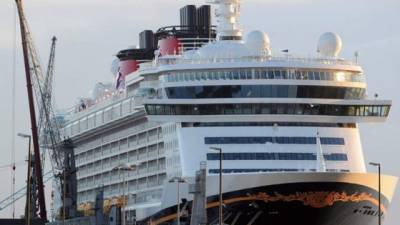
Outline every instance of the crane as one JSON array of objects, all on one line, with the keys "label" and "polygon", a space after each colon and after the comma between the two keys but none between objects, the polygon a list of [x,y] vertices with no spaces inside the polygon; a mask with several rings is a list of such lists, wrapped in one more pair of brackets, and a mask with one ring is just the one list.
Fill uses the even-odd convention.
[{"label": "crane", "polygon": [[[48,125],[48,119],[47,111],[52,110],[47,107],[52,104],[52,86],[54,70],[56,44],[57,38],[54,36],[52,39],[48,64],[46,74],[43,79],[41,90],[37,91],[40,88],[33,86],[37,93],[36,95],[38,99],[37,102],[39,112],[38,129],[39,142],[41,149],[41,156],[42,162],[44,165],[45,157],[45,150],[49,145],[49,141],[50,135],[47,135],[51,130]],[[36,180],[33,174],[35,173],[29,173],[28,176],[28,183],[29,181],[28,189],[29,189],[26,193],[26,199],[31,199],[26,201],[26,216],[29,212],[29,218],[34,218],[37,213],[39,207],[37,204],[37,195],[29,193],[37,193],[37,189]],[[31,171],[35,171],[35,161],[29,165],[31,167]],[[50,161],[53,162],[53,160]]]},{"label": "crane", "polygon": [[39,111],[39,126],[38,130],[40,134],[41,139],[40,139],[42,147],[54,151],[50,152],[51,161],[53,170],[58,171],[63,170],[63,156],[60,151],[55,151],[56,146],[61,142],[60,125],[60,121],[58,121],[53,110],[53,105],[54,105],[52,92],[53,90],[53,84],[54,72],[55,58],[57,37],[56,39],[55,35],[52,39],[52,45],[51,43],[50,54],[46,74],[38,83],[38,92],[37,97],[40,101],[38,105]]},{"label": "crane", "polygon": [[[41,156],[40,145],[44,149],[48,149],[53,172],[60,191],[63,204],[61,214],[63,219],[76,216],[77,210],[76,204],[77,194],[75,164],[72,141],[69,139],[62,139],[59,127],[59,122],[53,111],[52,88],[54,70],[55,48],[56,38],[52,38],[52,44],[48,66],[46,75],[44,75],[39,59],[23,9],[22,0],[15,0],[17,6],[20,23],[25,70],[31,125],[34,154],[34,174],[35,192],[32,192],[33,197],[37,197],[37,203],[39,210],[39,217],[44,220],[47,220],[47,215],[45,202]],[[37,123],[35,103],[39,111],[39,129]]]},{"label": "crane", "polygon": [[[29,191],[32,193],[37,193],[37,188],[35,176],[35,163],[33,159],[28,166],[31,167],[30,174],[28,171],[28,177],[27,179],[29,184],[18,190],[14,193],[0,201],[0,211],[6,208],[26,195],[31,200],[26,202],[31,206],[29,208],[30,218],[36,218],[39,209],[37,195],[27,195]],[[46,100],[45,104],[41,104],[40,107],[43,105],[50,104],[51,102],[51,94],[55,57],[56,37],[53,37],[50,52],[49,62],[44,84],[44,88],[43,92],[45,93]],[[45,111],[43,108],[39,108],[39,116],[38,129],[39,137],[46,129]],[[44,182],[48,182],[53,177],[52,171],[48,171],[43,175],[44,179]],[[46,139],[42,137],[42,143],[40,143],[40,146],[48,146]],[[41,157],[43,163],[44,161],[44,151],[41,151]]]},{"label": "crane", "polygon": [[56,43],[57,39],[54,35],[52,42],[48,64],[46,74],[42,83],[42,87],[40,95],[42,102],[39,109],[40,111],[39,122],[40,126],[39,129],[42,147],[49,150],[50,160],[52,167],[53,173],[56,178],[55,182],[57,190],[60,190],[62,205],[58,213],[61,219],[65,219],[77,216],[77,190],[75,161],[73,149],[73,142],[69,139],[63,139],[61,136],[60,127],[60,123],[62,123],[55,114],[53,110],[54,103],[52,94],[53,88]]},{"label": "crane", "polygon": [[[47,105],[52,104],[51,100],[52,98],[52,88],[54,69],[56,44],[57,38],[53,36],[50,50],[50,54],[48,63],[46,75],[44,79],[43,85],[43,89],[44,103],[39,105],[39,114],[38,129],[39,137],[43,136],[40,140],[40,147],[45,148],[51,145],[49,142],[48,138],[44,138],[48,132],[45,130],[50,130],[47,125],[46,116],[45,112],[47,111],[43,107]],[[28,165],[31,169],[27,179],[29,184],[18,190],[14,193],[0,201],[0,211],[8,207],[14,202],[19,200],[24,196],[31,199],[25,203],[29,206],[29,212],[26,208],[26,213],[29,213],[29,218],[36,218],[39,210],[37,195],[35,194],[28,195],[28,192],[33,193],[37,193],[37,188],[35,176],[35,163],[33,159],[32,162]],[[48,171],[43,176],[44,178],[44,182],[48,182],[52,178],[54,178],[52,171]],[[45,151],[41,150],[41,157],[42,161],[44,164]]]},{"label": "crane", "polygon": [[[25,71],[27,86],[26,84],[27,89],[30,117],[33,144],[35,165],[35,177],[36,181],[37,193],[31,193],[33,194],[37,194],[38,198],[39,212],[40,219],[47,220],[47,215],[45,201],[43,182],[41,161],[39,145],[35,106],[33,92],[32,88],[33,84],[32,79],[32,74],[36,76],[38,82],[40,80],[39,76],[42,76],[41,70],[35,49],[33,47],[30,35],[24,13],[22,5],[22,0],[16,0],[17,9],[20,21],[20,26],[22,43],[24,62]],[[38,86],[40,87],[40,83]]]}]

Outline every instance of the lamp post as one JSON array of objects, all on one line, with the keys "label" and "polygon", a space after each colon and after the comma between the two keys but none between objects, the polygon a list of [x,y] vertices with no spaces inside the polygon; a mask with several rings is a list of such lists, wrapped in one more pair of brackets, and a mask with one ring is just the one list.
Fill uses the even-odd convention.
[{"label": "lamp post", "polygon": [[27,194],[26,205],[27,203],[26,210],[26,224],[29,225],[30,225],[30,220],[31,220],[30,216],[31,212],[30,214],[31,208],[30,210],[31,202],[31,195],[30,191],[31,189],[30,184],[31,184],[30,180],[31,170],[31,135],[24,134],[22,133],[18,133],[17,135],[22,138],[28,138],[28,162],[27,187]]},{"label": "lamp post", "polygon": [[26,224],[29,225],[30,225],[31,215],[30,210],[31,212],[31,207],[30,209],[31,203],[31,192],[30,194],[31,189],[30,184],[31,184],[30,180],[31,170],[31,135],[20,133],[17,134],[17,135],[22,138],[28,138],[28,165],[27,184],[27,188],[26,211]]},{"label": "lamp post", "polygon": [[125,210],[125,201],[126,195],[125,190],[127,186],[125,180],[126,171],[132,171],[136,170],[139,165],[129,165],[125,163],[123,163],[113,168],[112,170],[114,171],[118,170],[118,175],[122,169],[123,173],[123,193],[122,195],[124,199],[122,209],[122,225],[126,225]]},{"label": "lamp post", "polygon": [[370,162],[369,164],[372,166],[374,166],[378,168],[378,193],[379,191],[378,200],[378,224],[381,225],[381,165],[380,163]]},{"label": "lamp post", "polygon": [[177,183],[177,225],[180,225],[180,200],[181,202],[180,197],[180,183],[187,183],[187,181],[181,177],[174,177],[169,180],[169,183]]},{"label": "lamp post", "polygon": [[219,153],[219,225],[222,225],[223,223],[223,209],[222,204],[223,206],[222,188],[222,153],[222,149],[217,147],[210,147],[211,150],[218,151]]}]

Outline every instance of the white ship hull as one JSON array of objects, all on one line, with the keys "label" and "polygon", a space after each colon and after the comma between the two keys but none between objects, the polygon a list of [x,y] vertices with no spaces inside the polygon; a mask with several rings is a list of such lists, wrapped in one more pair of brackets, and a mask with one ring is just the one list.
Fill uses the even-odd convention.
[{"label": "white ship hull", "polygon": [[[232,224],[305,224],[327,225],[332,224],[338,225],[357,224],[375,224],[378,217],[378,174],[354,173],[272,173],[270,174],[248,174],[224,175],[223,180],[224,191],[223,196],[225,223]],[[162,202],[158,212],[142,220],[138,223],[163,224],[172,224],[176,219],[176,184],[166,184]],[[218,218],[218,176],[208,176],[207,181],[207,211],[209,223],[216,222]],[[397,182],[397,178],[383,175],[382,180],[382,188],[381,192],[382,200],[381,209],[383,218],[385,217]],[[181,191],[182,198],[187,199],[187,203],[181,203],[182,212],[181,221],[190,221],[191,196],[187,195],[187,187],[183,183]]]}]

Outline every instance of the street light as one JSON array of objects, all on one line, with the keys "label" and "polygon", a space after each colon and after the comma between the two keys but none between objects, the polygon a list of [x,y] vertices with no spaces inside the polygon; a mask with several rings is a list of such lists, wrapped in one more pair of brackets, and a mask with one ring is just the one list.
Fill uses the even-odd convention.
[{"label": "street light", "polygon": [[180,200],[181,202],[180,197],[180,183],[187,183],[187,181],[181,177],[174,177],[169,180],[169,183],[177,183],[177,225],[180,225]]},{"label": "street light", "polygon": [[378,224],[381,225],[381,165],[380,163],[370,162],[369,164],[372,166],[378,167],[378,193],[379,191],[378,200],[378,206],[379,204],[378,209]]},{"label": "street light", "polygon": [[17,136],[24,138],[31,138],[31,135],[26,134],[22,133],[18,133]]},{"label": "street light", "polygon": [[218,151],[219,153],[219,225],[222,225],[223,223],[223,205],[222,188],[222,153],[222,149],[217,147],[210,147],[210,150]]},{"label": "street light", "polygon": [[127,188],[127,184],[124,183],[126,183],[125,178],[125,172],[128,171],[133,171],[137,169],[140,164],[129,165],[125,163],[123,163],[113,168],[112,171],[118,171],[118,175],[122,169],[123,172],[124,170],[123,177],[123,198],[124,198],[122,210],[122,225],[126,225],[125,210],[125,197],[126,199],[125,189]]},{"label": "street light", "polygon": [[28,138],[28,166],[27,185],[27,197],[26,202],[27,206],[26,211],[26,224],[29,225],[30,225],[30,220],[31,220],[30,216],[31,212],[30,214],[31,208],[30,210],[31,202],[31,195],[30,191],[31,187],[30,186],[31,164],[31,135],[20,133],[19,133],[16,135],[22,138]]}]

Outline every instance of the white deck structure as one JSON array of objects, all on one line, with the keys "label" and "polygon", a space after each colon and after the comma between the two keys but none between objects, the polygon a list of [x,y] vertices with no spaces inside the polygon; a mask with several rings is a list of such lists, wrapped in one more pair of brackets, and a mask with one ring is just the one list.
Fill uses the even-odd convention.
[{"label": "white deck structure", "polygon": [[[242,41],[241,30],[236,23],[240,0],[218,0],[219,40],[194,51],[188,51],[183,54],[160,57],[149,63],[143,63],[138,71],[128,76],[126,92],[112,97],[108,101],[73,115],[64,129],[65,136],[71,137],[76,145],[75,153],[78,171],[79,203],[93,201],[96,187],[104,186],[105,198],[111,199],[123,195],[123,180],[127,179],[129,198],[127,209],[134,211],[138,219],[146,217],[172,203],[162,202],[166,179],[175,176],[193,177],[201,161],[207,161],[209,175],[213,177],[218,171],[218,159],[214,153],[208,151],[210,146],[222,147],[224,154],[224,173],[240,177],[249,173],[254,178],[257,174],[321,172],[321,163],[317,156],[322,152],[326,173],[365,173],[365,165],[357,123],[385,122],[392,101],[369,98],[366,91],[365,76],[361,67],[357,63],[339,58],[341,42],[333,33],[324,34],[315,57],[296,57],[289,55],[277,56],[271,53],[269,39],[264,33],[257,31]],[[136,164],[138,169],[124,175],[112,169],[121,163]]]}]

